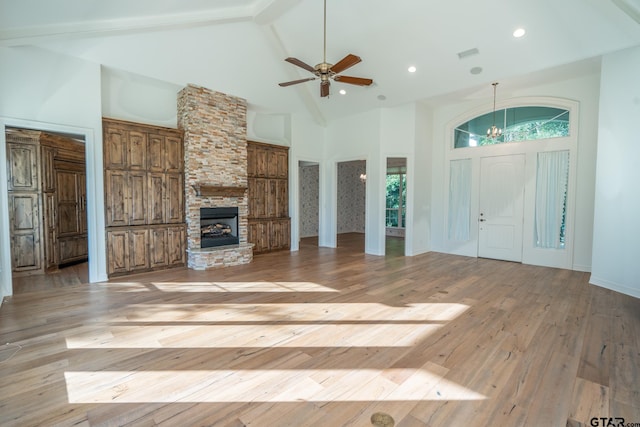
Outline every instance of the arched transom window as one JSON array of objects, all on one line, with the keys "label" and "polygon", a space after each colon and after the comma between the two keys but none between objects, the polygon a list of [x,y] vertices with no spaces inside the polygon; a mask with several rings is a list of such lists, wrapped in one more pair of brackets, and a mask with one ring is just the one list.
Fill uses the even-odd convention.
[{"label": "arched transom window", "polygon": [[[454,148],[461,148],[491,145],[515,142],[564,137],[569,136],[569,111],[564,109],[544,106],[519,106],[490,112],[472,119],[455,127],[454,138]],[[494,125],[503,130],[502,135],[494,138],[487,136],[487,130]]]}]

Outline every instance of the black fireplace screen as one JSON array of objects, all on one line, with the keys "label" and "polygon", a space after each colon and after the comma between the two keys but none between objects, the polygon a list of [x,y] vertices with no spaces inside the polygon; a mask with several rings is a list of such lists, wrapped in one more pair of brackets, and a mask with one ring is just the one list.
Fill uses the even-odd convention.
[{"label": "black fireplace screen", "polygon": [[238,221],[238,207],[222,207],[220,208],[200,208],[201,249],[202,248],[239,244]]}]

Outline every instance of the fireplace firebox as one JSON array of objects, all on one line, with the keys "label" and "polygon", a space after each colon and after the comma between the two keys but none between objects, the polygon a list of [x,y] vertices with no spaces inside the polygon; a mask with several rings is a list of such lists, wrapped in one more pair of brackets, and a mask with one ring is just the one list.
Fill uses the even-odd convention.
[{"label": "fireplace firebox", "polygon": [[205,248],[228,245],[239,244],[238,221],[238,207],[219,207],[217,208],[200,208],[201,248]]}]

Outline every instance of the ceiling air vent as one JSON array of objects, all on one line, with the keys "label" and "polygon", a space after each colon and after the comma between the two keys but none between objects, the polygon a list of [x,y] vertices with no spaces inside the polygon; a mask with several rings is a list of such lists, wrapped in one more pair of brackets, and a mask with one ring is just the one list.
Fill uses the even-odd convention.
[{"label": "ceiling air vent", "polygon": [[457,56],[458,54],[459,59],[465,59],[465,58],[479,54],[479,50],[477,48],[473,48],[458,53]]}]

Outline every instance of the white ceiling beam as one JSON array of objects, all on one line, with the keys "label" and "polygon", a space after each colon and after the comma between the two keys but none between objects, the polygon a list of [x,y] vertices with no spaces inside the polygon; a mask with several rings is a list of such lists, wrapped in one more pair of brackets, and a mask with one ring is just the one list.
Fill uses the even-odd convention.
[{"label": "white ceiling beam", "polygon": [[254,19],[254,8],[247,6],[213,10],[202,12],[138,17],[104,20],[99,20],[65,23],[42,26],[24,27],[0,31],[0,46],[17,46],[37,43],[52,40],[126,34],[151,31],[219,24],[231,22],[249,21]]},{"label": "white ceiling beam", "polygon": [[284,14],[301,1],[302,0],[262,0],[255,5],[253,14],[255,22],[260,25],[266,25],[270,24]]}]

